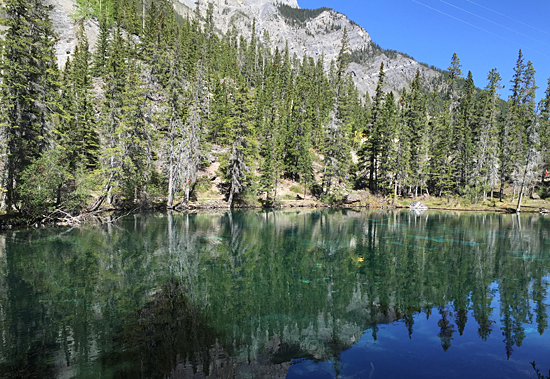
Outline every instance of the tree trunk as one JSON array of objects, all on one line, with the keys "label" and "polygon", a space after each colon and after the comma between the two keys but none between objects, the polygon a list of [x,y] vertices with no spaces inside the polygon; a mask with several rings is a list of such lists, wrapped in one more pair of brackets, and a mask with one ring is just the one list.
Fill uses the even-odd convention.
[{"label": "tree trunk", "polygon": [[174,195],[175,190],[174,175],[174,169],[172,165],[171,165],[169,169],[169,182],[167,204],[167,208],[169,208],[169,209],[173,207]]},{"label": "tree trunk", "polygon": [[230,195],[228,201],[230,209],[231,208],[233,208],[233,199],[234,193],[233,186],[230,191]]},{"label": "tree trunk", "polygon": [[528,154],[523,177],[522,182],[520,194],[518,201],[517,207],[516,209],[516,213],[519,213],[522,199],[524,192],[525,183],[526,179],[527,172],[529,164],[530,154]]}]

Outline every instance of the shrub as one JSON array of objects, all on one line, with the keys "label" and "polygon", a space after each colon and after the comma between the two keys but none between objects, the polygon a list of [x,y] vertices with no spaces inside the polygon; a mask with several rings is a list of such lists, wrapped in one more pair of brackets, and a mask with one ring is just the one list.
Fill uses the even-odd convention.
[{"label": "shrub", "polygon": [[33,220],[44,216],[63,204],[71,212],[82,204],[81,194],[77,189],[77,184],[74,177],[69,171],[68,164],[65,160],[62,152],[53,149],[37,159],[23,171],[17,190],[20,201],[20,211],[26,217]]}]

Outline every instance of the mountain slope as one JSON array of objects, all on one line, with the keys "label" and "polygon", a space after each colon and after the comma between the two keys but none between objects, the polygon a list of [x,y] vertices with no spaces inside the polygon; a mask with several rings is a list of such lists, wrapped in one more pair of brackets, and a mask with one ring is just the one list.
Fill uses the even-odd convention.
[{"label": "mountain slope", "polygon": [[[264,30],[269,32],[271,47],[283,49],[287,43],[291,54],[301,58],[305,55],[317,59],[324,53],[326,70],[339,51],[344,29],[347,29],[354,58],[350,66],[349,70],[360,93],[368,92],[372,95],[376,87],[380,65],[384,63],[386,77],[384,90],[399,93],[410,84],[418,68],[426,83],[430,83],[441,74],[417,62],[410,57],[393,51],[389,52],[381,49],[372,41],[367,31],[349,19],[344,15],[327,8],[315,10],[300,10],[297,0],[214,0],[214,17],[218,31],[223,34],[235,26],[238,32],[250,39],[253,21],[256,20],[256,31],[259,39],[263,41]],[[60,39],[56,46],[56,51],[60,67],[64,66],[66,59],[73,53],[76,42],[77,24],[71,16],[76,6],[75,0],[45,0],[45,3],[54,7],[50,14],[56,31]],[[182,17],[193,17],[197,4],[204,17],[209,0],[174,0],[174,8]],[[94,48],[98,32],[98,21],[87,19],[85,26],[91,48]]]},{"label": "mountain slope", "polygon": [[[386,74],[385,91],[393,91],[399,93],[414,79],[417,69],[420,70],[425,82],[429,83],[440,74],[409,57],[395,52],[388,54],[374,44],[366,30],[349,19],[344,15],[327,8],[321,10],[298,12],[299,7],[296,0],[215,0],[214,5],[214,18],[219,31],[224,33],[234,27],[248,39],[251,33],[253,20],[255,19],[258,37],[262,39],[264,29],[269,32],[272,47],[284,48],[287,42],[291,54],[295,54],[300,58],[305,55],[317,58],[324,53],[327,70],[331,60],[335,59],[340,49],[344,28],[348,31],[351,52],[355,52],[354,57],[361,57],[350,64],[349,70],[360,93],[368,92],[372,95],[376,87],[380,65],[383,61]],[[200,11],[204,15],[208,6],[208,0],[175,0],[175,10],[185,17],[193,17],[194,10],[198,3]]]}]

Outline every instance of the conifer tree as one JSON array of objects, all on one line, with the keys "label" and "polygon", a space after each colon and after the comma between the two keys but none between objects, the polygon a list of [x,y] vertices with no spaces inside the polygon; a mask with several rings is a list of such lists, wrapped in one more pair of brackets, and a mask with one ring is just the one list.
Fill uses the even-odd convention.
[{"label": "conifer tree", "polygon": [[488,83],[482,95],[481,102],[480,133],[476,148],[477,152],[475,156],[476,167],[475,170],[479,177],[484,179],[484,190],[490,189],[491,197],[491,201],[493,198],[493,189],[498,177],[498,167],[499,163],[498,156],[498,125],[497,121],[498,109],[498,90],[503,88],[500,83],[501,77],[496,69],[492,69],[489,73],[487,79]]},{"label": "conifer tree", "polygon": [[108,53],[110,49],[109,43],[110,35],[110,29],[106,19],[104,17],[99,23],[99,33],[96,44],[95,51],[93,57],[93,72],[94,76],[103,76],[106,72],[107,65],[108,59]]},{"label": "conifer tree", "polygon": [[170,74],[166,90],[167,94],[166,104],[165,105],[167,114],[164,118],[167,122],[168,151],[167,154],[168,188],[167,201],[167,207],[172,208],[174,203],[175,195],[180,183],[180,161],[184,143],[185,143],[182,131],[189,114],[187,91],[181,90],[186,86],[184,60],[182,54],[181,44],[176,40],[170,64]]},{"label": "conifer tree", "polygon": [[431,153],[429,165],[430,178],[433,190],[437,192],[438,196],[447,196],[453,191],[453,165],[452,161],[454,156],[453,149],[453,132],[451,116],[449,109],[449,99],[442,103],[434,101],[434,107],[433,111],[430,131],[431,147]]},{"label": "conifer tree", "polygon": [[389,92],[386,96],[384,102],[384,107],[382,110],[381,119],[379,123],[384,130],[379,134],[380,144],[383,148],[380,150],[379,157],[381,177],[376,176],[377,184],[379,181],[379,187],[383,189],[385,193],[393,193],[395,197],[397,194],[397,181],[398,143],[398,118],[395,100],[393,92]]},{"label": "conifer tree", "polygon": [[459,104],[459,100],[457,80],[462,74],[460,60],[455,52],[452,56],[450,66],[446,69],[449,73],[449,77],[447,83],[447,98],[449,101],[449,109],[452,115],[455,111]]},{"label": "conifer tree", "polygon": [[408,93],[404,87],[402,95],[398,102],[398,126],[396,136],[397,145],[396,176],[396,184],[395,193],[399,192],[399,193],[403,194],[403,190],[405,186],[409,185],[410,181],[411,149],[412,151],[411,142],[411,133],[410,126],[408,122],[407,112],[408,105],[406,101],[408,98]]},{"label": "conifer tree", "polygon": [[371,191],[376,191],[375,181],[378,164],[378,160],[381,150],[385,148],[382,144],[382,140],[384,136],[386,126],[383,113],[384,103],[386,96],[383,91],[385,75],[383,62],[382,61],[378,76],[378,82],[371,109],[371,116],[363,132],[367,136],[367,140],[361,147],[359,154],[360,160],[364,169],[368,172],[369,187]]},{"label": "conifer tree", "polygon": [[208,140],[223,146],[228,145],[232,140],[232,130],[228,128],[228,123],[230,115],[230,111],[229,100],[230,94],[225,80],[215,76],[213,78],[213,95],[209,105],[210,105],[207,123],[208,127]]},{"label": "conifer tree", "polygon": [[534,124],[535,94],[536,88],[534,76],[535,72],[530,61],[525,65],[522,52],[520,49],[516,64],[514,68],[514,75],[511,81],[512,85],[511,91],[512,93],[508,101],[508,113],[502,130],[500,143],[501,147],[501,171],[500,175],[501,185],[501,189],[500,200],[502,201],[503,190],[505,182],[509,179],[513,180],[516,186],[519,183],[523,167],[526,165],[527,153],[529,151],[527,130]]},{"label": "conifer tree", "polygon": [[182,138],[179,153],[177,171],[181,171],[182,183],[185,196],[184,201],[187,205],[190,199],[190,192],[196,181],[201,157],[202,121],[202,117],[204,105],[203,82],[203,76],[206,69],[204,66],[204,55],[199,64],[198,74],[194,83],[193,81],[193,99],[189,106],[188,117],[182,131]]},{"label": "conifer tree", "polygon": [[427,154],[427,140],[426,129],[427,125],[426,100],[421,88],[421,82],[420,71],[417,70],[415,78],[412,82],[410,88],[410,92],[404,96],[405,107],[404,114],[404,121],[410,134],[410,163],[409,176],[410,180],[409,184],[414,190],[415,197],[417,196],[419,187],[421,189],[424,183],[425,170],[428,157]]},{"label": "conifer tree", "polygon": [[50,7],[44,5],[38,0],[5,0],[2,10],[3,15],[2,24],[6,29],[2,33],[4,37],[0,69],[2,73],[1,90],[1,129],[6,146],[7,158],[3,180],[3,186],[6,192],[5,202],[9,210],[18,204],[17,189],[22,172],[47,149],[54,114],[59,106],[57,91],[59,87],[59,74],[54,49],[56,39],[49,15]]},{"label": "conifer tree", "polygon": [[66,151],[69,165],[73,171],[79,166],[86,169],[93,169],[97,167],[99,150],[99,140],[95,116],[93,108],[91,74],[91,56],[82,21],[77,36],[78,43],[74,52],[72,61],[68,61],[64,74],[63,92],[65,116],[64,120],[57,125],[55,132],[58,137],[58,145]]},{"label": "conifer tree", "polygon": [[456,159],[454,164],[455,174],[455,182],[457,186],[457,192],[464,194],[472,183],[471,180],[474,149],[474,143],[475,113],[475,87],[471,71],[469,71],[464,85],[462,98],[461,98],[454,130],[453,134],[454,144],[454,150],[456,153]]},{"label": "conifer tree", "polygon": [[540,120],[541,129],[540,132],[540,137],[541,155],[543,164],[544,164],[542,172],[542,182],[544,183],[546,176],[546,174],[550,164],[550,78],[548,78],[548,86],[545,92],[545,97],[539,102]]},{"label": "conifer tree", "polygon": [[288,110],[284,101],[282,83],[279,79],[278,74],[281,64],[281,57],[277,48],[272,61],[268,64],[264,73],[264,82],[257,97],[256,111],[260,122],[260,139],[262,146],[260,153],[263,159],[260,169],[261,181],[260,179],[261,190],[266,193],[266,200],[269,204],[276,200],[278,183],[281,175],[284,168],[283,155],[286,122],[288,122]]},{"label": "conifer tree", "polygon": [[341,43],[341,47],[331,76],[334,94],[334,108],[325,132],[325,144],[324,151],[325,159],[323,171],[323,182],[324,192],[328,193],[336,182],[338,184],[345,180],[350,159],[349,139],[350,131],[350,125],[345,123],[346,105],[342,100],[345,96],[344,91],[349,88],[348,81],[352,81],[347,71],[350,62],[349,49],[349,36],[345,27]]},{"label": "conifer tree", "polygon": [[253,161],[256,151],[254,130],[252,116],[255,113],[254,108],[253,94],[246,88],[246,84],[243,78],[240,78],[238,89],[235,94],[234,104],[232,104],[232,111],[231,126],[234,130],[235,136],[232,144],[230,153],[224,169],[226,178],[229,182],[229,194],[228,201],[231,207],[233,206],[235,197],[243,191],[250,182],[253,166]]}]

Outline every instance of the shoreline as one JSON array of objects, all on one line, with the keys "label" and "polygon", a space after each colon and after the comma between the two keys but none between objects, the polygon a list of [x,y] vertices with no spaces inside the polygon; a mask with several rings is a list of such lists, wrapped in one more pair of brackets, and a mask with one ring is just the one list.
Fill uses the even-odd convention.
[{"label": "shoreline", "polygon": [[[177,212],[223,210],[259,210],[263,209],[272,210],[297,209],[297,208],[308,209],[364,209],[384,211],[395,210],[409,210],[409,205],[395,204],[382,205],[382,200],[372,203],[330,204],[308,200],[283,200],[278,205],[270,206],[247,204],[237,204],[230,208],[228,204],[196,202],[184,205],[168,208],[163,204],[158,204],[137,207],[133,209],[123,208],[106,208],[93,212],[88,213],[84,212],[72,217],[72,219],[52,219],[48,222],[32,221],[15,214],[10,215],[4,214],[0,216],[0,230],[24,229],[34,227],[40,227],[73,226],[94,221],[101,223],[112,223],[128,215],[156,211],[160,212],[173,211]],[[505,207],[477,208],[473,207],[452,207],[431,206],[420,212],[431,211],[481,212],[490,213],[512,214],[516,213],[515,208]],[[550,209],[529,205],[523,205],[520,213],[548,215]]]}]

